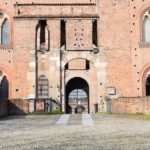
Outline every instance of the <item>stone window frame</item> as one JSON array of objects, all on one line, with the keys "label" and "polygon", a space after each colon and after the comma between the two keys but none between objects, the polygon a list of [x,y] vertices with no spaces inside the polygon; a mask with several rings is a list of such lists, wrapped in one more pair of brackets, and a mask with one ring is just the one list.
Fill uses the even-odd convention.
[{"label": "stone window frame", "polygon": [[147,13],[150,12],[150,7],[149,7],[143,11],[140,16],[140,40],[139,44],[140,48],[149,48],[150,46],[150,42],[145,42],[144,39],[144,20],[147,14],[149,15],[149,20],[150,18],[150,14]]},{"label": "stone window frame", "polygon": [[[46,51],[50,51],[50,34],[49,25],[47,24],[47,20],[39,20],[37,25],[36,28],[36,49],[39,53],[40,52],[44,53]],[[47,48],[42,49],[42,44],[40,42],[40,37],[39,38],[38,36],[38,32],[39,32],[39,36],[41,35],[40,34],[39,30],[40,31],[41,26],[40,22],[42,21],[46,21],[46,24],[45,29],[47,32],[46,32],[45,33],[45,37],[46,38],[46,35],[46,34],[47,33],[47,38],[48,39],[45,39],[45,45],[44,43],[45,46],[47,41]]]},{"label": "stone window frame", "polygon": [[[10,46],[12,41],[12,35],[11,37],[12,30],[11,26],[12,28],[11,23],[11,21],[9,16],[4,12],[0,11],[0,14],[3,14],[3,16],[0,20],[0,47]],[[9,37],[9,44],[2,44],[2,27],[4,23],[7,19],[8,21],[10,26]]]}]

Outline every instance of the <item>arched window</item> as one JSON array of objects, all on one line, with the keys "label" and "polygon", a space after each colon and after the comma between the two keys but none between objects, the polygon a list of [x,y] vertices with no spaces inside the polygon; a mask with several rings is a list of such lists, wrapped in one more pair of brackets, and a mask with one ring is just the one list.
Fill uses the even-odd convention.
[{"label": "arched window", "polygon": [[7,15],[2,13],[0,13],[0,44],[2,45],[6,45],[10,44],[10,40],[11,42],[10,37],[10,22]]},{"label": "arched window", "polygon": [[38,34],[36,34],[37,38],[36,36],[37,41],[36,46],[37,44],[37,50],[42,52],[47,51],[50,49],[49,43],[50,35],[47,24],[46,20],[40,20],[38,24],[36,33]]},{"label": "arched window", "polygon": [[38,98],[48,98],[49,94],[49,82],[45,75],[41,75],[38,80]]},{"label": "arched window", "polygon": [[9,19],[6,19],[3,24],[2,27],[2,44],[9,44],[10,42],[10,37],[9,39],[10,33],[10,24],[8,20]]},{"label": "arched window", "polygon": [[147,16],[145,16],[143,23],[143,38],[144,42],[150,42],[150,18]]}]

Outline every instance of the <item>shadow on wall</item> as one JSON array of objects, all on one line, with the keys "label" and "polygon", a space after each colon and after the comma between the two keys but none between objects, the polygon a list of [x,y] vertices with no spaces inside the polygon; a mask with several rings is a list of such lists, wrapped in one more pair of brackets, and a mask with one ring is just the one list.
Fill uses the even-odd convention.
[{"label": "shadow on wall", "polygon": [[[61,106],[57,101],[50,99],[48,99],[36,100],[36,103],[33,102],[35,102],[34,98],[33,100],[26,99],[28,100],[17,99],[13,99],[9,100],[5,99],[0,99],[0,118],[5,116],[12,115],[29,115],[27,114],[31,113],[35,111],[40,112],[51,112],[58,109],[59,108],[60,110]],[[19,118],[19,119],[23,119],[23,116]],[[33,109],[37,108],[36,109],[36,110]],[[7,117],[8,119],[10,118],[8,117]]]},{"label": "shadow on wall", "polygon": [[0,98],[0,118],[6,116],[7,116],[7,105],[8,101],[6,100],[1,100]]},{"label": "shadow on wall", "polygon": [[13,120],[19,120],[27,118],[26,117],[26,115],[13,115],[9,116],[2,116],[4,117],[0,118],[0,121]]},{"label": "shadow on wall", "polygon": [[27,115],[29,112],[29,104],[28,100],[23,100],[19,99],[17,100],[9,100],[8,103],[8,115]]}]

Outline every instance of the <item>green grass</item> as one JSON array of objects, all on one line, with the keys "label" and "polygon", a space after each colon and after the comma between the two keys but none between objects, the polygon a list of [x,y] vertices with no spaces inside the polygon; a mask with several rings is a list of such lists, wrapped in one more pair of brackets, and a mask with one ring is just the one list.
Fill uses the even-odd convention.
[{"label": "green grass", "polygon": [[115,117],[127,118],[131,119],[144,120],[150,120],[150,115],[148,115],[143,113],[129,114],[114,114],[110,112],[100,112],[96,114],[101,115],[113,115]]},{"label": "green grass", "polygon": [[141,113],[137,113],[135,114],[121,114],[120,117],[125,117],[133,119],[136,119],[139,120],[137,119],[142,120],[150,120],[150,115],[145,114]]},{"label": "green grass", "polygon": [[53,115],[64,114],[64,112],[60,110],[55,110],[51,112],[35,112],[28,114],[31,115]]},{"label": "green grass", "polygon": [[109,112],[98,112],[95,114],[106,115],[111,115],[113,113]]}]

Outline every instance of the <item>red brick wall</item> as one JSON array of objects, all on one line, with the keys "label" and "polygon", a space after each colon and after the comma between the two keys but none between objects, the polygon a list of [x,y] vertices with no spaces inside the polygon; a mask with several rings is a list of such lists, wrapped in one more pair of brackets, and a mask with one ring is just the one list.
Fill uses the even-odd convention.
[{"label": "red brick wall", "polygon": [[114,113],[141,113],[150,114],[150,97],[132,97],[134,98],[130,97],[132,98],[123,98],[113,99],[111,102],[111,112]]},{"label": "red brick wall", "polygon": [[84,50],[91,49],[92,47],[92,31],[91,33],[92,27],[92,20],[88,19],[90,20],[68,20],[66,24],[66,29],[67,35],[66,33],[67,37],[66,39],[67,41],[67,50]]},{"label": "red brick wall", "polygon": [[75,69],[73,70],[78,69],[86,69],[86,60],[84,59],[75,59],[73,60],[68,63],[68,68],[71,69]]},{"label": "red brick wall", "polygon": [[[145,46],[140,46],[141,20],[143,11],[150,7],[149,0],[107,0],[98,0],[97,2],[97,6],[64,6],[45,6],[17,6],[20,12],[19,16],[28,15],[62,15],[74,16],[98,14],[99,17],[98,22],[98,41],[100,52],[96,54],[84,51],[66,51],[62,58],[62,69],[68,61],[77,58],[86,58],[91,62],[92,66],[89,72],[84,72],[80,70],[76,71],[68,71],[66,74],[66,81],[64,78],[63,73],[60,73],[59,63],[60,57],[60,20],[57,18],[47,19],[47,23],[50,31],[50,52],[47,52],[43,58],[39,56],[39,75],[45,74],[49,80],[51,89],[49,92],[49,96],[60,101],[60,93],[57,87],[64,83],[68,80],[76,76],[80,76],[88,81],[90,88],[90,100],[91,108],[94,103],[98,103],[102,107],[100,110],[105,110],[105,98],[107,96],[107,87],[115,87],[117,96],[122,97],[128,96],[132,97],[145,96],[145,85],[143,82],[143,75],[146,70],[150,68],[149,47]],[[0,70],[4,71],[8,76],[10,87],[10,99],[33,98],[35,95],[35,40],[36,26],[38,23],[39,19],[14,19],[16,9],[13,7],[17,0],[1,0],[0,7],[0,12],[7,13],[12,22],[12,45],[8,48],[5,49],[0,46],[0,55],[1,61],[0,66]],[[70,18],[66,20],[67,44],[67,48],[78,50],[85,49],[93,46],[91,42],[92,38],[91,39],[92,28],[91,30],[92,22],[88,19],[76,20]],[[94,3],[96,0],[55,0],[44,0],[44,3]],[[31,0],[18,0],[18,3],[31,3]],[[82,35],[82,30],[84,27],[84,33],[80,43],[78,32]],[[43,3],[43,0],[33,0],[32,3]],[[62,95],[65,95],[64,88],[63,84],[62,91]],[[60,75],[64,81],[60,82]],[[83,48],[82,46],[81,42],[85,43]],[[122,107],[119,111],[124,111]],[[130,111],[137,108],[133,107]],[[77,33],[74,32],[76,28]],[[77,47],[79,45],[82,47]]]},{"label": "red brick wall", "polygon": [[7,102],[9,101],[5,100],[0,100],[0,117],[6,116],[7,114]]}]

